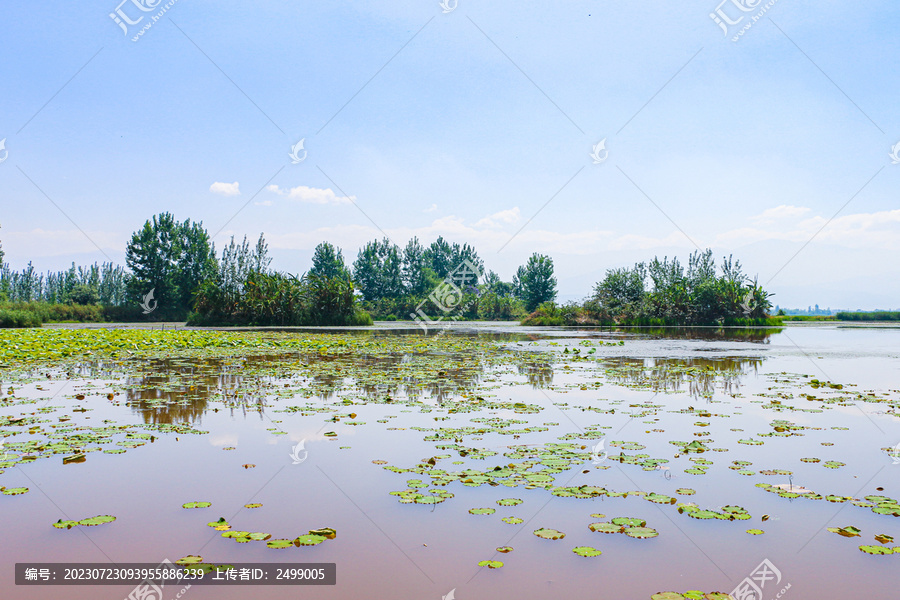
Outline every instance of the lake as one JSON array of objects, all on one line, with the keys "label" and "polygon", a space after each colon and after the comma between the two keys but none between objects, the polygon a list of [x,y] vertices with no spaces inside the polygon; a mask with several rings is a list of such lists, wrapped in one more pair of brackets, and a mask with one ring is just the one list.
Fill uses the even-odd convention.
[{"label": "lake", "polygon": [[[888,554],[900,536],[900,327],[809,323],[775,330],[530,328],[500,323],[459,324],[426,334],[407,323],[384,323],[368,329],[328,330],[204,331],[64,327],[0,332],[0,503],[4,542],[0,547],[0,599],[125,599],[134,586],[15,586],[12,565],[17,562],[154,563],[194,556],[204,564],[273,563],[336,563],[336,586],[165,587],[163,599],[302,598],[652,598],[681,598],[689,590],[730,593],[765,562],[764,576],[755,580],[766,598],[888,598],[900,580],[900,553]],[[92,525],[77,522],[106,514],[116,520]]]}]

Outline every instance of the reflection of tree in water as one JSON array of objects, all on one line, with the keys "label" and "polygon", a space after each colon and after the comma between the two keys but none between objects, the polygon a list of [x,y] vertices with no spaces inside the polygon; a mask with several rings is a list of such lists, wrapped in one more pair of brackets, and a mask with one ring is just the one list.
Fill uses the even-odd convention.
[{"label": "reflection of tree in water", "polygon": [[653,359],[621,358],[608,361],[606,375],[608,381],[628,387],[648,388],[655,392],[679,392],[687,385],[687,392],[693,397],[711,398],[717,390],[732,396],[740,391],[741,377],[752,371],[755,375],[763,361],[761,358],[727,358],[709,359],[703,358],[671,359],[659,358]]},{"label": "reflection of tree in water", "polygon": [[518,373],[525,376],[529,385],[534,389],[542,389],[550,387],[553,381],[554,373],[552,365],[547,362],[525,362],[518,365]]}]

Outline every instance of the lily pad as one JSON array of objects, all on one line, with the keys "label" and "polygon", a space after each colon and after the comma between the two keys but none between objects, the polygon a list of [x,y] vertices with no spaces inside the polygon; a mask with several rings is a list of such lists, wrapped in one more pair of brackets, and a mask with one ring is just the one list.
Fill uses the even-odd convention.
[{"label": "lily pad", "polygon": [[565,533],[563,533],[554,529],[541,528],[534,531],[533,534],[543,539],[552,540],[557,540],[561,539],[565,537]]},{"label": "lily pad", "polygon": [[312,546],[317,545],[323,542],[328,539],[325,535],[308,534],[306,535],[298,536],[292,543],[297,546]]},{"label": "lily pad", "polygon": [[750,529],[746,530],[747,533],[753,535],[760,535],[764,534],[764,531],[760,529]]},{"label": "lily pad", "polygon": [[504,523],[515,525],[523,523],[524,521],[523,519],[516,517],[505,517],[501,519]]},{"label": "lily pad", "polygon": [[213,504],[210,502],[200,501],[198,502],[189,502],[182,505],[183,508],[187,509],[204,508],[208,508]]},{"label": "lily pad", "polygon": [[894,553],[894,549],[883,546],[863,545],[858,547],[862,552],[873,555],[885,555]]},{"label": "lily pad", "polygon": [[467,511],[471,514],[476,515],[488,515],[496,513],[496,509],[490,508],[474,508]]},{"label": "lily pad", "polygon": [[607,534],[620,533],[624,530],[624,526],[620,525],[617,525],[610,523],[597,522],[599,523],[592,523],[589,525],[589,529],[594,532],[607,533]]},{"label": "lily pad", "polygon": [[646,521],[641,519],[628,517],[616,517],[611,520],[611,524],[629,527],[642,527],[646,526]]},{"label": "lily pad", "polygon": [[261,503],[248,503],[250,504],[245,504],[244,507],[249,509],[253,509],[262,507],[264,505]]},{"label": "lily pad", "polygon": [[504,507],[511,506],[515,506],[523,503],[522,499],[509,498],[505,499],[497,500],[497,504]]},{"label": "lily pad", "polygon": [[203,561],[202,557],[197,555],[189,555],[179,559],[175,561],[174,560],[175,564],[184,565],[195,565]]},{"label": "lily pad", "polygon": [[1,492],[5,495],[11,496],[24,494],[28,492],[30,488],[24,487],[17,487],[13,488],[0,488],[0,492]]},{"label": "lily pad", "polygon": [[70,529],[80,523],[78,521],[64,520],[60,519],[55,524],[54,522],[53,527],[61,529]]},{"label": "lily pad", "polygon": [[514,548],[507,546],[502,546],[497,548],[496,547],[496,551],[502,553],[508,553],[514,550],[512,549]]},{"label": "lily pad", "polygon": [[637,539],[647,539],[659,536],[657,530],[650,528],[641,526],[639,527],[629,527],[624,530],[625,535]]},{"label": "lily pad", "polygon": [[112,522],[116,520],[116,517],[109,515],[101,515],[95,517],[83,519],[84,520],[79,521],[79,524],[85,526],[96,526]]},{"label": "lily pad", "polygon": [[484,560],[478,563],[478,567],[487,567],[491,569],[495,569],[503,567],[504,563],[502,561]]},{"label": "lily pad", "polygon": [[273,539],[266,542],[267,547],[275,549],[285,549],[290,547],[294,545],[294,542],[284,539]]},{"label": "lily pad", "polygon": [[594,557],[599,556],[603,553],[595,548],[584,546],[580,546],[573,549],[572,551],[579,556],[586,557]]}]

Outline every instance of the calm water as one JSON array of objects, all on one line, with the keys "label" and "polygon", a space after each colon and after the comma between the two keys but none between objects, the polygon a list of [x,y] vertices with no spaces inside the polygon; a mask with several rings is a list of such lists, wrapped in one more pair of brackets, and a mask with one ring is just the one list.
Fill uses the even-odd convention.
[{"label": "calm water", "polygon": [[[14,562],[154,562],[198,553],[207,562],[336,562],[336,587],[193,587],[182,598],[441,598],[453,589],[459,600],[505,598],[649,598],[654,592],[695,590],[729,592],[765,558],[781,570],[782,582],[765,587],[767,600],[790,583],[784,598],[894,598],[900,578],[897,556],[871,556],[858,550],[882,533],[900,540],[900,519],[845,502],[780,497],[755,484],[800,486],[823,495],[900,497],[900,467],[884,449],[900,444],[900,328],[794,326],[777,333],[553,330],[487,325],[453,329],[446,336],[478,336],[510,351],[491,360],[449,355],[347,356],[322,360],[299,354],[149,361],[128,366],[91,362],[26,385],[16,384],[14,403],[5,390],[0,412],[8,444],[37,438],[36,427],[59,436],[73,435],[79,426],[130,425],[155,437],[137,448],[88,440],[85,447],[126,448],[126,453],[88,452],[83,463],[63,464],[63,453],[7,467],[0,477],[0,486],[31,488],[24,496],[1,496],[0,598],[121,599],[132,587],[15,587],[12,572]],[[445,486],[433,485],[428,471],[395,473],[382,467],[415,468],[433,456],[440,471],[490,470],[530,460],[540,472],[541,451],[570,442],[583,457],[551,472],[557,487],[594,486],[617,492],[656,492],[712,510],[737,504],[751,514],[751,520],[698,520],[632,493],[626,497],[562,498],[535,484],[463,486],[458,477]],[[269,549],[263,541],[238,544],[205,525],[222,517],[240,529],[290,539],[320,527],[334,527],[338,537],[312,547]],[[615,517],[639,517],[660,534],[648,540],[592,532],[587,525]],[[406,490],[414,478],[454,496],[437,505],[402,504],[389,492]],[[79,519],[102,514],[116,515],[114,524],[59,530],[50,526],[59,519]],[[655,470],[611,460],[622,453],[668,460]],[[700,440],[709,452],[682,453],[671,441]],[[539,539],[532,531],[547,527],[566,533],[562,540]],[[145,424],[180,424],[181,433],[141,430]],[[848,539],[824,529],[853,525],[862,536]],[[577,545],[602,550],[600,557],[583,558],[571,553]],[[292,448],[302,440],[308,458],[293,465]],[[706,474],[688,474],[698,459],[710,462]],[[212,508],[185,510],[182,503],[209,500]],[[393,324],[385,335],[420,335]],[[501,569],[479,568],[478,561],[503,560]],[[494,507],[494,515],[471,515],[470,508]],[[497,506],[503,497],[523,500],[518,506]],[[437,372],[444,376],[420,386],[416,381]],[[34,419],[19,429],[8,417]],[[590,452],[602,438],[607,454]],[[502,517],[521,517],[522,524],[506,524]],[[811,387],[812,378],[835,386]],[[747,461],[742,475],[733,461]],[[167,600],[181,590],[167,586]]]}]

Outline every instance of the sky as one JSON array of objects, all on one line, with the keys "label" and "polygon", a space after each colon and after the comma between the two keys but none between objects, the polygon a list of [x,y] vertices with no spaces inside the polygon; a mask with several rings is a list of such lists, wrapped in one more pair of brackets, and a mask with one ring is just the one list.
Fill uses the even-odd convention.
[{"label": "sky", "polygon": [[385,236],[402,246],[414,235],[427,244],[439,237],[476,246],[486,265],[507,281],[534,251],[553,256],[561,300],[585,298],[607,270],[663,256],[686,258],[695,249],[711,247],[718,258],[733,254],[782,307],[900,308],[900,84],[895,63],[900,49],[897,3],[777,0],[684,0],[678,3],[646,2],[468,0],[316,3],[307,1],[95,0],[80,2],[8,0],[0,5],[0,80],[5,85],[0,120],[0,237],[10,267],[46,270],[106,260],[124,264],[126,241],[145,221],[161,211],[205,224],[219,249],[231,238],[266,236],[276,269],[300,274],[309,268],[313,247],[326,240],[340,246],[350,262],[365,242]]}]

